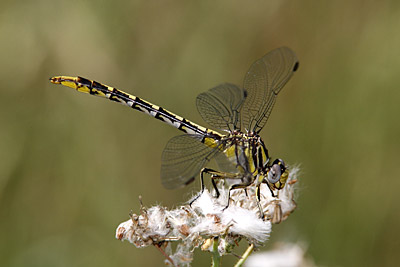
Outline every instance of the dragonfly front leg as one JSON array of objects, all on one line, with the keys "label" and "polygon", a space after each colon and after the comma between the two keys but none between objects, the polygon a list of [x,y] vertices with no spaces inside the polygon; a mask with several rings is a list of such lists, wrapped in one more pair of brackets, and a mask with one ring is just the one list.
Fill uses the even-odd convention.
[{"label": "dragonfly front leg", "polygon": [[260,188],[260,184],[258,184],[256,190],[257,201],[257,205],[259,209],[260,213],[260,218],[264,220],[264,213],[260,203],[261,199]]}]

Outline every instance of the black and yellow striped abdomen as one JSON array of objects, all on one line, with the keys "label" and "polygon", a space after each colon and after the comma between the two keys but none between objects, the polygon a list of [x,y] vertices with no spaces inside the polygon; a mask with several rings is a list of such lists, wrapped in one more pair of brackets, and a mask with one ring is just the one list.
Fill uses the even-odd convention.
[{"label": "black and yellow striped abdomen", "polygon": [[[176,128],[186,133],[206,136],[210,135],[218,139],[223,136],[215,131],[208,129],[183,118],[163,108],[146,101],[138,97],[101,83],[80,77],[57,76],[51,78],[50,81],[55,84],[60,84],[74,89],[80,92],[86,93],[97,96],[103,97],[116,102],[120,103],[147,114]],[[206,138],[204,141],[207,146],[214,147],[216,144],[213,138]]]}]

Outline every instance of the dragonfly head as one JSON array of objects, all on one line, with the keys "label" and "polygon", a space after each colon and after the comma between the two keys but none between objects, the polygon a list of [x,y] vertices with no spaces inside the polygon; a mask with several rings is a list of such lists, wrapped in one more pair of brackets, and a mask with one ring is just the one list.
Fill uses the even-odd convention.
[{"label": "dragonfly head", "polygon": [[282,159],[276,159],[267,171],[267,181],[274,186],[278,190],[283,188],[288,178],[288,174],[289,174],[284,162]]}]

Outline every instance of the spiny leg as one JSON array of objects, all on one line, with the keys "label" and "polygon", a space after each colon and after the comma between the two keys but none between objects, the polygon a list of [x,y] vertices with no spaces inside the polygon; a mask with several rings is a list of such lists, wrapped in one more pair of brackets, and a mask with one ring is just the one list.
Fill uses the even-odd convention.
[{"label": "spiny leg", "polygon": [[212,183],[214,188],[216,192],[216,196],[214,197],[218,198],[220,194],[215,181],[217,179],[239,179],[241,178],[240,174],[236,173],[234,173],[222,172],[207,168],[204,168],[204,172],[210,174]]},{"label": "spiny leg", "polygon": [[271,193],[272,198],[273,197],[277,197],[273,191],[273,189],[271,185],[268,181],[264,179],[262,182],[262,183],[266,183]]},{"label": "spiny leg", "polygon": [[[194,198],[190,201],[189,205],[190,205],[199,198],[204,191],[205,186],[204,185],[204,173],[210,174],[211,178],[212,184],[215,190],[217,199],[220,195],[219,191],[216,184],[215,179],[240,179],[241,175],[237,173],[220,172],[209,168],[203,168],[200,173],[201,185],[201,190],[199,194]],[[228,202],[229,204],[229,199]]]},{"label": "spiny leg", "polygon": [[[204,183],[204,173],[210,174],[211,176],[215,175],[213,174],[218,172],[214,170],[209,168],[203,168],[200,173],[201,187],[200,193],[189,202],[190,207],[200,196],[201,196],[204,191],[205,186]],[[212,178],[212,184],[216,192],[216,198],[218,198],[220,194],[216,184],[214,180]]]},{"label": "spiny leg", "polygon": [[[208,172],[211,176],[211,180],[212,178],[213,185],[217,193],[218,198],[219,194],[218,190],[214,181],[216,179],[243,179],[243,175],[239,173],[233,173],[221,172],[209,169],[208,168],[207,174]],[[245,191],[246,197],[247,195],[248,197],[246,188],[253,183],[253,179],[248,179],[248,181],[237,184],[232,185],[229,187],[228,194],[228,199],[226,207],[225,206],[223,210],[227,209],[229,206],[230,200],[231,190],[236,189],[244,189]],[[257,203],[261,212],[261,216],[263,219],[263,213],[261,207],[259,203],[259,199],[258,197]]]},{"label": "spiny leg", "polygon": [[261,191],[260,188],[260,184],[258,184],[256,189],[257,205],[259,209],[260,213],[260,218],[264,220],[264,213],[262,207],[260,203],[261,199],[260,192]]},{"label": "spiny leg", "polygon": [[231,190],[235,189],[239,189],[244,188],[244,189],[250,185],[251,185],[253,181],[248,181],[250,182],[247,182],[239,184],[235,184],[230,186],[228,192],[228,201],[226,206],[223,210],[227,209],[229,206],[230,201],[231,197],[230,198],[231,192]]}]

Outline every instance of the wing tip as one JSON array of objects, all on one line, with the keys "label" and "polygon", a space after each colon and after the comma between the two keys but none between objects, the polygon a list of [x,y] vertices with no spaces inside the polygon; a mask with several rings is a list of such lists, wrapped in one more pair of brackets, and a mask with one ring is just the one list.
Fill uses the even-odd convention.
[{"label": "wing tip", "polygon": [[296,61],[293,68],[293,72],[296,72],[298,70],[299,66],[299,61]]}]

